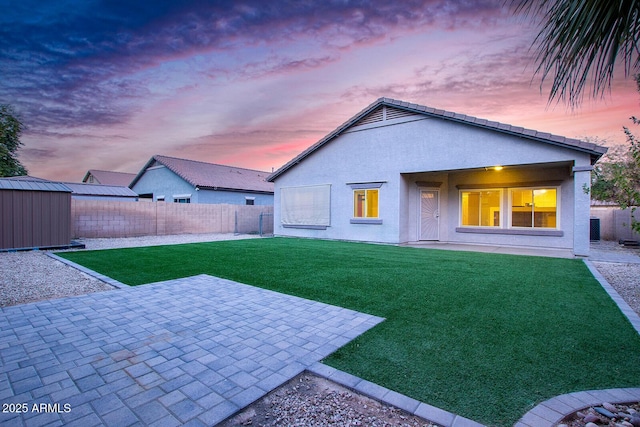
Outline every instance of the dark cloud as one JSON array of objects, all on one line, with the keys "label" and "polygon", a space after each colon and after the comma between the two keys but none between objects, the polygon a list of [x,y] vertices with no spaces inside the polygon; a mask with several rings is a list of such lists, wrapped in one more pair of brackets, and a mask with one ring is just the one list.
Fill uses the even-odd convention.
[{"label": "dark cloud", "polygon": [[52,126],[69,127],[88,125],[111,125],[125,122],[148,94],[146,88],[137,81],[128,80],[127,76],[172,59],[188,57],[199,52],[223,51],[262,43],[292,41],[304,37],[316,40],[327,52],[301,52],[299,57],[283,57],[259,68],[251,58],[244,59],[249,66],[246,72],[275,72],[290,69],[321,66],[336,59],[336,52],[358,44],[375,42],[395,28],[409,29],[436,25],[442,28],[454,28],[461,25],[485,25],[500,8],[500,1],[390,0],[374,1],[219,1],[190,0],[106,1],[46,1],[24,0],[5,9],[0,17],[0,67],[2,74],[0,85],[0,102],[14,104],[34,131]]}]

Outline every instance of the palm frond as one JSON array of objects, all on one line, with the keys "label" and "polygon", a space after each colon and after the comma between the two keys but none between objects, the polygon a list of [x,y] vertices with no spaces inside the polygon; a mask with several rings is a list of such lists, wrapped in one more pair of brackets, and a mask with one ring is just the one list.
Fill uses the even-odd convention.
[{"label": "palm frond", "polygon": [[638,42],[640,35],[640,0],[512,0],[516,13],[522,13],[526,16],[537,15],[543,19],[542,27],[532,46],[536,52],[535,60],[537,64],[535,74],[541,76],[541,87],[552,76],[549,100],[561,99],[573,107],[581,104],[587,84],[591,80],[591,97],[604,96],[610,89],[615,67],[621,60],[626,77],[640,71],[640,60]]}]

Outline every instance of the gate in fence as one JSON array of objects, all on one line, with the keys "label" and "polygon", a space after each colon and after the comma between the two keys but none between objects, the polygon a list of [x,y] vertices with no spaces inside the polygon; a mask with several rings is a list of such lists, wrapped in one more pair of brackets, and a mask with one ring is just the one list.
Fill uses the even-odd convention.
[{"label": "gate in fence", "polygon": [[242,211],[244,212],[235,211],[235,221],[234,234],[259,234],[260,236],[273,235],[273,212],[260,212],[252,211],[254,212]]}]

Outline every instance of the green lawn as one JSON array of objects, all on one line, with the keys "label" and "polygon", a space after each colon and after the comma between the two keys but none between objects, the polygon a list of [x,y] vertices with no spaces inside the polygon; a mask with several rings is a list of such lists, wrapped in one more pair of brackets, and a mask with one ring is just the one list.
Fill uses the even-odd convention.
[{"label": "green lawn", "polygon": [[511,425],[536,404],[553,396],[574,391],[618,387],[636,387],[640,385],[640,338],[580,260],[460,252],[316,240],[273,238],[85,252],[66,252],[59,255],[125,283],[135,285],[204,273],[349,308],[383,317],[387,320],[330,356],[325,363],[428,403],[489,425]]}]

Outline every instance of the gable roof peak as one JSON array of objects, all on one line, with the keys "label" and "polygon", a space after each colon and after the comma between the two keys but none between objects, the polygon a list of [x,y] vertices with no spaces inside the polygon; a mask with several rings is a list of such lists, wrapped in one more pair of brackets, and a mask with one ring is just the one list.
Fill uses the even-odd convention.
[{"label": "gable roof peak", "polygon": [[161,155],[156,154],[149,160],[130,184],[131,189],[147,170],[156,163],[163,165],[182,179],[195,187],[207,189],[219,189],[238,190],[269,193],[273,193],[273,184],[266,181],[269,172],[204,162]]},{"label": "gable roof peak", "polygon": [[368,115],[375,113],[378,108],[382,106],[395,108],[430,117],[451,121],[541,142],[564,147],[590,154],[593,163],[607,152],[608,148],[580,140],[510,125],[453,112],[434,108],[386,97],[380,97],[360,112],[277,170],[266,179],[272,182],[279,176],[299,163],[305,158],[353,126],[367,123],[365,120]]}]

